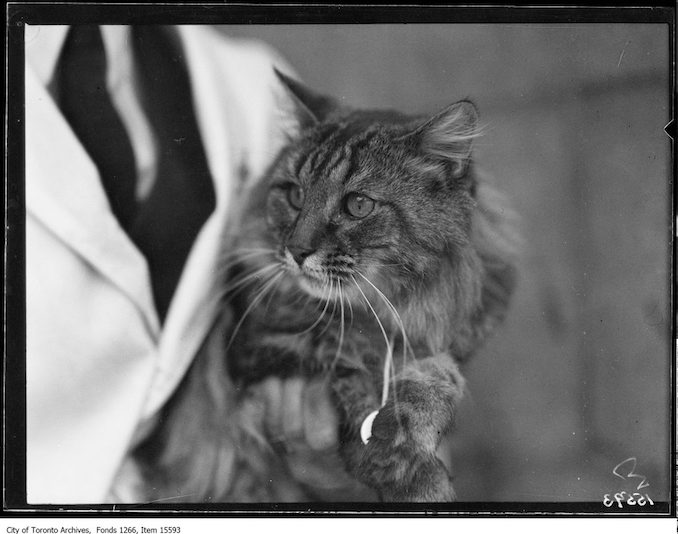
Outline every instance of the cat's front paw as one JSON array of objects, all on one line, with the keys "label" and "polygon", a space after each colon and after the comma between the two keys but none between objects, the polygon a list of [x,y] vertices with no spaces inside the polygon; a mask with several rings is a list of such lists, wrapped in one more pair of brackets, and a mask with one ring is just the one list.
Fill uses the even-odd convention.
[{"label": "cat's front paw", "polygon": [[452,502],[456,500],[456,496],[450,475],[442,461],[434,456],[430,456],[413,464],[412,477],[407,483],[389,485],[381,488],[381,497],[383,502]]},{"label": "cat's front paw", "polygon": [[356,452],[358,457],[357,471],[358,477],[378,491],[384,501],[405,502],[449,502],[455,499],[451,478],[444,465],[435,454],[441,435],[449,426],[450,418],[445,410],[425,410],[426,398],[424,392],[415,386],[401,385],[400,394],[381,408],[372,422],[371,427],[363,432],[366,443],[359,445]]},{"label": "cat's front paw", "polygon": [[403,441],[399,444],[373,436],[359,453],[357,472],[359,478],[378,492],[382,501],[389,502],[450,502],[455,500],[455,494],[450,476],[444,464],[435,454],[421,449],[413,441]]},{"label": "cat's front paw", "polygon": [[[371,435],[380,440],[392,442],[396,446],[409,441],[421,451],[435,452],[442,437],[452,426],[454,404],[448,396],[440,393],[428,384],[410,380],[398,381],[393,398],[380,408],[371,426]],[[447,385],[439,385],[437,389],[447,388]]]}]

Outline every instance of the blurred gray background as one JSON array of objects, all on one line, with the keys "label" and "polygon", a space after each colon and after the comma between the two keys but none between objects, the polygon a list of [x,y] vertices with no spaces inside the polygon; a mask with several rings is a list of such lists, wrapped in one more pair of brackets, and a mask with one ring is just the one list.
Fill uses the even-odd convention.
[{"label": "blurred gray background", "polygon": [[476,145],[476,160],[510,197],[520,216],[525,241],[520,283],[508,321],[466,368],[470,392],[461,413],[453,444],[454,475],[460,501],[601,501],[605,493],[636,490],[639,479],[622,480],[613,474],[614,467],[628,458],[636,458],[635,472],[648,478],[644,492],[656,501],[668,500],[670,464],[670,289],[669,280],[671,144],[663,129],[669,121],[669,27],[662,24],[536,24],[440,25],[402,24],[398,25],[331,25],[219,26],[226,35],[261,39],[277,49],[307,84],[355,106],[392,107],[411,112],[433,112],[454,101],[469,97],[478,105],[487,133]]}]

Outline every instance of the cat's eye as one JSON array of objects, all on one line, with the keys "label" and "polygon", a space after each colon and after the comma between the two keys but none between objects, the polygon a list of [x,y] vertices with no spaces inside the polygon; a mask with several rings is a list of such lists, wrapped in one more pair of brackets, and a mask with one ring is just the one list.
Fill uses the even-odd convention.
[{"label": "cat's eye", "polygon": [[304,193],[302,188],[299,185],[291,183],[287,189],[287,197],[288,201],[292,207],[298,210],[302,207],[304,200]]},{"label": "cat's eye", "polygon": [[374,210],[375,204],[374,200],[364,195],[357,193],[349,193],[344,200],[344,206],[346,211],[352,216],[358,218],[363,218],[370,214]]}]

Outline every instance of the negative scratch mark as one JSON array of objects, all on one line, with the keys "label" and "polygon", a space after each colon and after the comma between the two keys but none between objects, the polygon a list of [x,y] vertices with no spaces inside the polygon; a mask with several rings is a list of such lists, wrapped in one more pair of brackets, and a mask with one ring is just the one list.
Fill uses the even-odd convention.
[{"label": "negative scratch mark", "polygon": [[631,42],[630,40],[626,42],[620,54],[619,59],[617,64],[617,68],[621,67],[620,66],[625,53],[625,51],[627,47],[630,43]]},{"label": "negative scratch mark", "polygon": [[198,495],[198,493],[190,493],[192,494],[187,494],[179,495],[168,497],[147,501],[146,500],[144,504],[148,504],[159,503],[159,502],[175,500],[179,499],[183,499],[187,497],[190,497]]}]

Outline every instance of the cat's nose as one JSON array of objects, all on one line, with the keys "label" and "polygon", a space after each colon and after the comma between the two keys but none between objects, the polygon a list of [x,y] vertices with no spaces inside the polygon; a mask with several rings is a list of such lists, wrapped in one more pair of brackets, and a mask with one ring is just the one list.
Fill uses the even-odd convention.
[{"label": "cat's nose", "polygon": [[287,245],[287,248],[293,258],[298,265],[301,266],[306,258],[314,252],[314,250],[309,248],[304,247],[295,245]]}]

